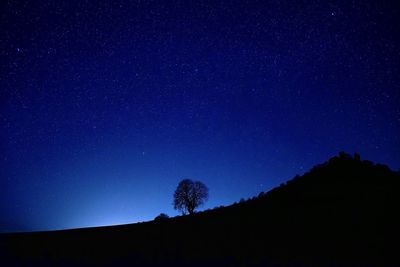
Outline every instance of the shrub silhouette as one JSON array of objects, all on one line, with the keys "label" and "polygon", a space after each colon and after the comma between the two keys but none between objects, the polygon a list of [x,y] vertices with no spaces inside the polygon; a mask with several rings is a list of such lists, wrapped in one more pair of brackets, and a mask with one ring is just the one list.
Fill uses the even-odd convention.
[{"label": "shrub silhouette", "polygon": [[168,215],[164,213],[160,213],[154,220],[157,221],[161,221],[169,219],[169,216]]},{"label": "shrub silhouette", "polygon": [[193,181],[189,179],[183,179],[178,185],[175,191],[174,196],[174,209],[181,211],[184,215],[188,213],[193,214],[196,208],[203,204],[208,198],[208,189],[202,182],[198,181]]}]

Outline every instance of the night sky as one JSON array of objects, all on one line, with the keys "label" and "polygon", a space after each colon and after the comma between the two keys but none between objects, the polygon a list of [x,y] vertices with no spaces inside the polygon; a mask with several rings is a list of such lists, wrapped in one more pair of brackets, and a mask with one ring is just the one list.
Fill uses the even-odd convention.
[{"label": "night sky", "polygon": [[363,158],[386,164],[396,170],[400,169],[400,82],[399,9],[383,1],[236,1],[197,1],[108,1],[10,1],[0,2],[0,231],[44,230],[119,224],[150,220],[162,212],[174,216],[179,213],[172,208],[172,195],[179,181],[188,178],[204,182],[210,188],[210,199],[202,209],[231,204],[270,189],[322,162],[341,151],[359,152]]}]

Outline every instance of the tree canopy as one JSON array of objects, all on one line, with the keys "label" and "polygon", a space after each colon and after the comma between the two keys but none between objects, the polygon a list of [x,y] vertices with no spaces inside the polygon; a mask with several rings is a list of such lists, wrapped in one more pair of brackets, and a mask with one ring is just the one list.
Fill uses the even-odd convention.
[{"label": "tree canopy", "polygon": [[174,209],[178,210],[182,212],[182,214],[193,214],[196,208],[203,204],[208,200],[208,189],[205,184],[199,181],[193,181],[190,179],[183,179],[178,185],[176,189],[174,195]]}]

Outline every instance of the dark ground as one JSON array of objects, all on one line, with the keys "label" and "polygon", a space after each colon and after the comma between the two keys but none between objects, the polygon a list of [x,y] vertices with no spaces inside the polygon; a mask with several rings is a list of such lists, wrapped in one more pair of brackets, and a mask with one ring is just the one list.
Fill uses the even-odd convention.
[{"label": "dark ground", "polygon": [[400,266],[398,255],[399,241],[399,232],[400,175],[384,165],[375,164],[343,153],[323,164],[315,167],[303,176],[297,177],[268,192],[252,199],[226,207],[207,211],[192,215],[129,225],[59,231],[0,235],[1,266]]}]

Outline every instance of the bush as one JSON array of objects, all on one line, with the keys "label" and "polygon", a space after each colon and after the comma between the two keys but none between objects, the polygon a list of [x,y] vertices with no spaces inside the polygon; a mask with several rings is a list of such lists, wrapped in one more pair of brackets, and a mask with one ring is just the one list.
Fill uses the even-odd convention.
[{"label": "bush", "polygon": [[169,219],[169,216],[168,215],[164,213],[160,213],[154,220],[157,221],[161,221]]}]

